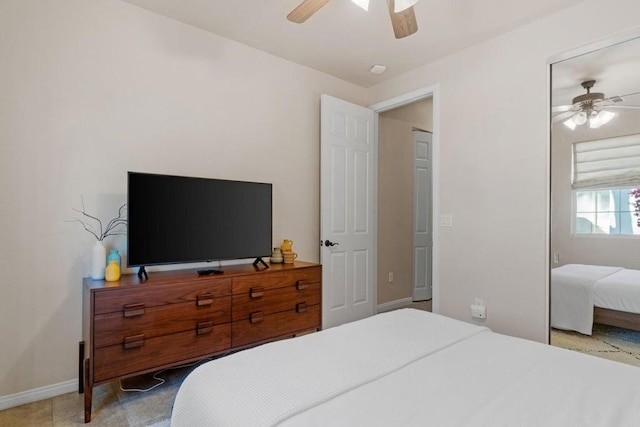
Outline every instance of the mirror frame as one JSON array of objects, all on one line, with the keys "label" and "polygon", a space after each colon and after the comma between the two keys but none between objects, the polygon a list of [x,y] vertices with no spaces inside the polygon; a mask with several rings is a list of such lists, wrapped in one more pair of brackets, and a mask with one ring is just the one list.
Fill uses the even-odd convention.
[{"label": "mirror frame", "polygon": [[552,241],[551,230],[551,191],[552,175],[551,177],[552,125],[552,65],[573,58],[623,43],[629,41],[640,38],[640,27],[618,33],[594,42],[591,42],[567,51],[556,54],[548,58],[546,67],[547,85],[547,163],[546,184],[547,188],[546,213],[546,237],[547,241],[545,247],[546,282],[545,286],[546,308],[545,318],[547,322],[546,333],[546,340],[547,344],[551,345],[551,320],[550,318],[551,312],[550,308],[551,304],[550,297],[551,269],[552,264],[551,255],[551,245]]}]

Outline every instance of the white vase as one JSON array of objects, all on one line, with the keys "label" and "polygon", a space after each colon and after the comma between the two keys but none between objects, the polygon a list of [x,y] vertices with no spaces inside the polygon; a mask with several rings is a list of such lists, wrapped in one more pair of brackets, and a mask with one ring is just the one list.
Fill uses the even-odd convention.
[{"label": "white vase", "polygon": [[96,241],[96,243],[92,249],[91,276],[92,280],[101,280],[105,278],[106,256],[106,250],[101,241]]}]

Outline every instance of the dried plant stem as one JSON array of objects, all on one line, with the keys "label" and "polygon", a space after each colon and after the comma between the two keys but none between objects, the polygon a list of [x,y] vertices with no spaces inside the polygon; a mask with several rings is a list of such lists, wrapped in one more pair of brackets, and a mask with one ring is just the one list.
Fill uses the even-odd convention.
[{"label": "dried plant stem", "polygon": [[[98,241],[103,241],[107,236],[122,235],[126,235],[127,220],[125,214],[126,204],[123,204],[118,211],[118,216],[110,220],[105,228],[103,230],[103,224],[100,219],[87,213],[85,207],[83,197],[81,197],[82,210],[74,209],[72,210],[80,214],[84,217],[96,222],[96,227],[86,220],[76,218],[72,221],[80,223],[84,229],[93,235]],[[125,226],[124,230],[120,227]]]}]

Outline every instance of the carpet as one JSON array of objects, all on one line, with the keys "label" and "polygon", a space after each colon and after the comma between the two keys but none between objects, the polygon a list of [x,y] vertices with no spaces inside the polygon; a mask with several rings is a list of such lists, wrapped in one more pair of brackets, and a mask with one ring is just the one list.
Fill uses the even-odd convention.
[{"label": "carpet", "polygon": [[551,334],[551,345],[581,352],[587,354],[640,367],[640,332],[605,325],[595,324],[592,336],[583,335],[577,332],[552,329]]}]

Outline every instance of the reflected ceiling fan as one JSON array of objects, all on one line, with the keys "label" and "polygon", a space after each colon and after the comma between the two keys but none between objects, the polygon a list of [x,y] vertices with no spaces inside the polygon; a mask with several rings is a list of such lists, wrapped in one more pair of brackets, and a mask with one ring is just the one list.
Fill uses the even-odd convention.
[{"label": "reflected ceiling fan", "polygon": [[588,93],[577,96],[572,100],[572,104],[553,107],[551,112],[554,114],[552,119],[554,123],[561,121],[566,126],[573,130],[577,127],[588,123],[590,128],[598,128],[607,123],[617,114],[610,109],[640,109],[640,106],[618,105],[630,96],[640,94],[640,92],[632,93],[620,96],[605,97],[604,93],[592,93],[591,89],[595,86],[596,80],[588,80],[581,83],[582,86]]},{"label": "reflected ceiling fan", "polygon": [[[413,6],[419,1],[417,0],[387,0],[392,25],[396,39],[404,38],[417,32],[418,28]],[[288,20],[295,23],[303,23],[325,5],[330,0],[305,0],[286,16]],[[368,10],[369,0],[350,0],[365,10]]]}]

